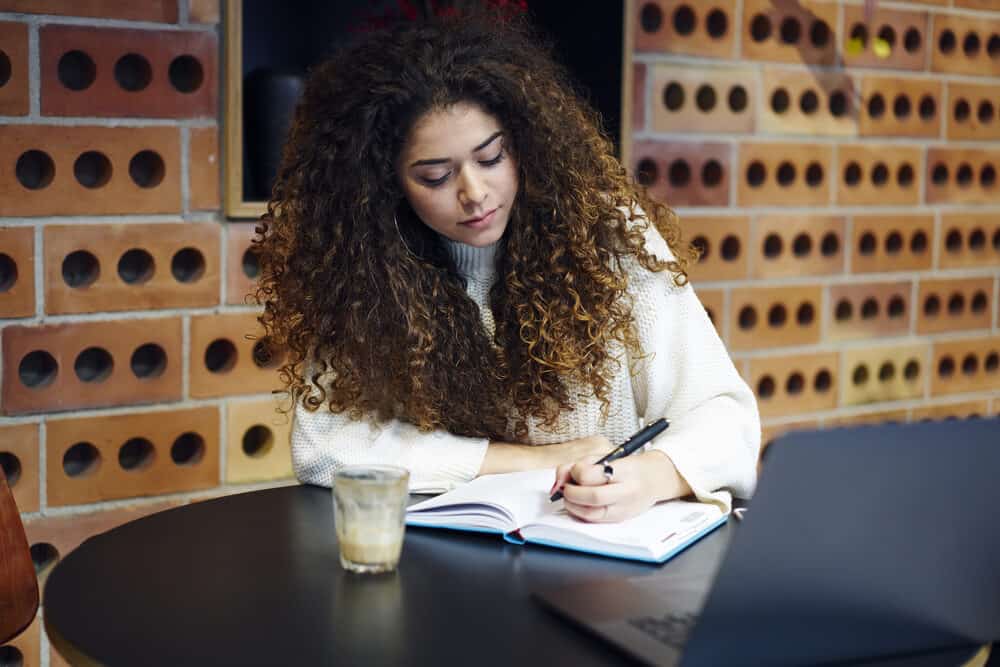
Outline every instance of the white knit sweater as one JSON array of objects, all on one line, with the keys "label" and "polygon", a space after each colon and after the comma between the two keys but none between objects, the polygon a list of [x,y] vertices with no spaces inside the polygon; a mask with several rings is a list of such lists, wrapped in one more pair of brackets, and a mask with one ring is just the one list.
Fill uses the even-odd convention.
[{"label": "white knit sweater", "polygon": [[[527,444],[545,445],[597,434],[606,436],[614,445],[623,442],[645,423],[666,416],[671,427],[648,446],[665,452],[699,499],[730,506],[731,494],[747,498],[754,490],[761,432],[755,397],[737,372],[691,286],[675,287],[670,272],[649,272],[630,256],[626,262],[639,340],[647,355],[638,364],[637,373],[630,378],[629,365],[624,359],[612,381],[609,417],[602,423],[599,402],[592,395],[580,401],[574,410],[562,416],[554,431],[543,431],[530,419]],[[458,436],[442,431],[421,434],[414,426],[395,420],[373,427],[368,420],[356,421],[323,408],[311,413],[299,404],[296,408],[291,443],[294,471],[301,482],[330,486],[332,472],[343,465],[362,463],[390,463],[410,469],[412,492],[441,492],[476,477],[486,452],[489,440]],[[494,261],[496,246],[480,248],[447,241],[460,272],[468,278],[468,295],[479,305],[484,327],[492,336],[494,321],[486,298],[495,278]],[[647,250],[662,259],[673,257],[663,237],[651,226],[645,237]]]}]

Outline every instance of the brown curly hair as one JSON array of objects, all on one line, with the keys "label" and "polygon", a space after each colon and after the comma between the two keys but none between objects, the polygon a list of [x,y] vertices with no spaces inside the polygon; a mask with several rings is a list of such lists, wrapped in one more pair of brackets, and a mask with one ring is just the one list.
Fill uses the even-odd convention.
[{"label": "brown curly hair", "polygon": [[[682,240],[673,212],[648,197],[614,157],[612,143],[600,130],[600,120],[526,21],[492,22],[466,17],[403,25],[341,51],[312,71],[295,113],[268,208],[254,243],[263,270],[255,298],[265,306],[261,321],[272,343],[288,351],[280,373],[292,397],[313,411],[323,404],[356,418],[402,419],[424,430],[441,429],[460,435],[522,441],[530,416],[547,428],[578,399],[571,387],[590,389],[607,411],[610,380],[621,361],[611,351],[616,344],[641,357],[622,260],[630,255],[649,271],[672,270],[675,283],[683,285],[693,252]],[[421,223],[406,201],[394,165],[411,127],[423,114],[461,102],[473,103],[499,120],[518,170],[519,190],[496,260],[497,279],[488,296],[496,326],[492,339],[483,327],[479,311],[437,234]],[[664,236],[677,260],[661,261],[644,249],[645,221],[634,213],[638,205]]]}]

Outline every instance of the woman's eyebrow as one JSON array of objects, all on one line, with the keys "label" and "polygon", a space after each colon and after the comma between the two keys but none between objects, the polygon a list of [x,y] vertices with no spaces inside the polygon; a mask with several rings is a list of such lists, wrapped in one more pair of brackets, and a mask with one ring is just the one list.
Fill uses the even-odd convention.
[{"label": "woman's eyebrow", "polygon": [[[413,167],[425,165],[432,165],[446,163],[450,161],[448,158],[438,158],[434,159],[426,159],[413,162],[410,166]],[[476,152],[484,148],[494,141],[498,137],[502,135],[502,131],[497,131],[488,137],[487,139],[477,146],[473,148],[471,152]]]}]

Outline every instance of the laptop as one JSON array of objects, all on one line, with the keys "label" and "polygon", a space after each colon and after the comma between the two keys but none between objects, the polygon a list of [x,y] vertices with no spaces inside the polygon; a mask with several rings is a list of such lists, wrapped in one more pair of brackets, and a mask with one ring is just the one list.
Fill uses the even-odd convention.
[{"label": "laptop", "polygon": [[943,664],[959,664],[976,652],[969,648],[1000,639],[1000,477],[1000,418],[929,423],[895,424],[788,433],[769,446],[756,493],[741,522],[730,521],[728,548],[712,536],[680,555],[689,561],[675,570],[673,561],[655,574],[535,592],[537,601],[644,662],[659,665],[795,665],[899,659],[906,664],[936,664],[928,656],[952,655]]}]

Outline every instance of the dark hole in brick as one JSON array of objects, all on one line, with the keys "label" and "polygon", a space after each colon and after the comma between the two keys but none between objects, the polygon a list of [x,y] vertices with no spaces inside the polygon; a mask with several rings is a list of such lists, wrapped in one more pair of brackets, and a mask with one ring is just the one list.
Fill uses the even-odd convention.
[{"label": "dark hole in brick", "polygon": [[171,261],[171,272],[173,276],[178,282],[185,283],[189,283],[196,282],[204,274],[206,265],[204,256],[199,249],[191,247],[186,247],[176,252]]},{"label": "dark hole in brick", "polygon": [[54,357],[48,352],[44,350],[36,350],[29,353],[22,358],[18,368],[19,377],[23,385],[29,388],[36,389],[44,388],[54,381],[58,373],[58,365]]},{"label": "dark hole in brick", "polygon": [[173,87],[180,92],[185,94],[195,92],[202,86],[204,79],[204,73],[203,68],[199,60],[193,56],[187,54],[176,57],[170,64],[168,70],[168,77]]},{"label": "dark hole in brick", "polygon": [[640,23],[644,32],[649,33],[655,33],[662,27],[663,17],[662,11],[656,3],[646,3],[642,8],[640,14]]},{"label": "dark hole in brick", "polygon": [[953,52],[957,44],[957,38],[953,31],[946,29],[939,34],[938,44],[939,50],[944,54],[949,54]]},{"label": "dark hole in brick", "polygon": [[673,22],[674,28],[677,33],[685,36],[690,34],[695,30],[696,18],[694,11],[688,5],[681,5],[674,11]]},{"label": "dark hole in brick", "polygon": [[94,189],[102,187],[108,183],[112,174],[112,166],[110,160],[103,154],[97,151],[85,151],[74,161],[74,175],[78,182],[86,188]]},{"label": "dark hole in brick", "polygon": [[768,17],[762,14],[758,14],[753,17],[750,26],[750,30],[751,38],[756,42],[762,42],[770,37],[772,29],[771,23]]},{"label": "dark hole in brick", "polygon": [[21,185],[30,190],[37,190],[42,189],[50,185],[55,175],[55,166],[51,157],[45,152],[38,150],[30,150],[20,155],[15,165],[15,174],[18,181]]},{"label": "dark hole in brick", "polygon": [[155,454],[154,447],[150,441],[141,437],[136,437],[128,439],[119,449],[118,458],[120,466],[127,471],[136,471],[147,467],[152,464]]},{"label": "dark hole in brick", "polygon": [[77,442],[65,451],[63,456],[62,464],[65,474],[71,478],[89,474],[97,470],[101,459],[99,450],[90,442]]},{"label": "dark hole in brick", "polygon": [[96,66],[93,60],[87,53],[77,50],[73,50],[63,54],[60,58],[57,65],[57,76],[62,85],[70,90],[77,91],[85,90],[92,85],[96,78]]},{"label": "dark hole in brick", "polygon": [[119,259],[117,267],[118,274],[122,281],[129,285],[142,284],[151,279],[155,270],[155,264],[152,255],[146,250],[139,248],[134,248],[123,253]]},{"label": "dark hole in brick", "polygon": [[171,447],[171,458],[174,463],[178,465],[195,465],[201,461],[204,456],[205,450],[205,442],[203,437],[197,433],[193,432],[185,432],[176,438]]},{"label": "dark hole in brick", "polygon": [[74,362],[74,372],[82,382],[95,383],[104,381],[111,375],[114,365],[113,358],[107,350],[99,347],[88,347],[78,354]]},{"label": "dark hole in brick", "polygon": [[128,53],[117,60],[114,66],[114,78],[122,89],[131,92],[137,92],[147,88],[152,79],[152,69],[149,62],[144,56],[134,53]]},{"label": "dark hole in brick", "polygon": [[152,188],[158,186],[162,181],[165,175],[165,165],[161,156],[152,150],[143,150],[132,157],[129,163],[129,174],[133,181],[141,188]]},{"label": "dark hole in brick", "polygon": [[136,348],[130,358],[130,367],[135,376],[141,379],[151,379],[160,376],[166,368],[167,360],[166,353],[160,345],[153,343],[146,343]]}]

